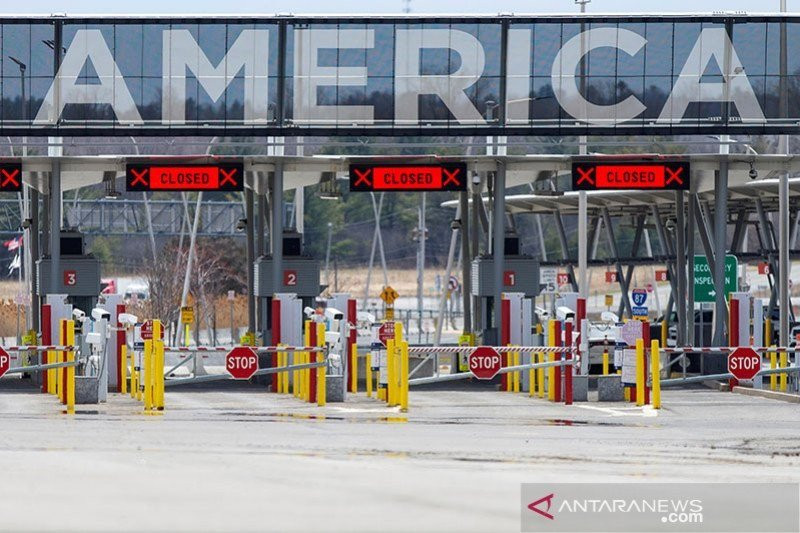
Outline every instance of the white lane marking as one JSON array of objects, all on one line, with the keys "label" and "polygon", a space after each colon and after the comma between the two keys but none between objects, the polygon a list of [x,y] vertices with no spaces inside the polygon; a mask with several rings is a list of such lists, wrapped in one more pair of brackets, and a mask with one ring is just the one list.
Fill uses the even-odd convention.
[{"label": "white lane marking", "polygon": [[640,407],[614,408],[576,404],[575,406],[580,408],[603,412],[612,416],[630,416],[653,417],[658,417],[658,411],[652,408],[652,406],[648,405]]}]

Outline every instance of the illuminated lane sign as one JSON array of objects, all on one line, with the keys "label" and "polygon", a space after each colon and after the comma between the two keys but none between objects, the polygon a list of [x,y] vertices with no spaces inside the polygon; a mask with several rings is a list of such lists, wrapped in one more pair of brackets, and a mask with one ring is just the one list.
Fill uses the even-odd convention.
[{"label": "illuminated lane sign", "polygon": [[152,164],[129,164],[126,168],[126,191],[242,191],[244,183],[243,165],[239,163],[230,163],[197,165],[163,164],[156,163]]},{"label": "illuminated lane sign", "polygon": [[21,163],[0,163],[0,192],[22,192],[22,168]]},{"label": "illuminated lane sign", "polygon": [[572,190],[689,190],[690,184],[690,167],[688,162],[650,162],[611,161],[607,162],[573,162],[572,167]]},{"label": "illuminated lane sign", "polygon": [[438,165],[374,164],[356,164],[350,165],[350,191],[462,191],[466,190],[467,173],[465,163],[447,163]]}]

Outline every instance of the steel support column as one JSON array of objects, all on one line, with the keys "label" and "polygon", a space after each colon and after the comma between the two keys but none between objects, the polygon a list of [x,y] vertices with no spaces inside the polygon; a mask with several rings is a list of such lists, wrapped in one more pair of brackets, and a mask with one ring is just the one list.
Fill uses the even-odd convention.
[{"label": "steel support column", "polygon": [[461,210],[461,230],[460,234],[461,244],[462,278],[463,318],[463,333],[469,333],[472,331],[471,326],[471,268],[470,243],[469,204],[467,191],[461,191],[459,195]]},{"label": "steel support column", "polygon": [[694,267],[696,224],[696,194],[690,192],[688,204],[687,223],[687,272],[688,276],[687,291],[687,335],[686,340],[688,345],[694,346],[695,340],[695,314],[694,309],[695,305],[694,286]]},{"label": "steel support column", "polygon": [[62,217],[61,208],[61,162],[59,158],[51,158],[51,164],[49,206],[50,218],[50,255],[51,259],[50,286],[46,288],[49,293],[59,293],[59,280],[61,279],[60,270],[60,257],[61,253],[60,240],[60,234]]},{"label": "steel support column", "polygon": [[726,157],[720,163],[720,167],[715,176],[716,180],[715,187],[714,225],[715,229],[714,251],[715,261],[714,270],[715,304],[714,346],[724,346],[726,341],[727,305],[725,289],[725,261],[727,237],[728,180],[728,170],[729,164]]},{"label": "steel support column", "polygon": [[272,182],[271,199],[270,205],[272,209],[271,234],[271,251],[273,267],[272,276],[272,281],[273,293],[280,293],[282,288],[283,256],[283,227],[284,223],[283,210],[284,203],[283,194],[284,177],[283,170],[283,162],[279,160],[275,162]]},{"label": "steel support column", "polygon": [[246,241],[247,297],[248,327],[248,332],[256,332],[256,298],[254,292],[254,273],[255,245],[254,241],[255,233],[254,204],[254,192],[252,188],[245,188],[244,197],[245,195]]},{"label": "steel support column", "polygon": [[[646,215],[642,214],[637,217],[636,228],[632,245],[631,253],[631,257],[637,257],[643,233]],[[629,264],[625,273],[625,287],[630,287],[630,285],[635,266],[633,264]],[[618,308],[618,316],[622,316],[624,311],[624,300],[621,299]],[[620,284],[621,290],[623,286],[620,279]]]},{"label": "steel support column", "polygon": [[677,291],[674,299],[677,306],[677,333],[676,340],[678,346],[684,346],[686,335],[686,248],[685,242],[686,238],[685,229],[685,199],[683,191],[675,191],[676,211],[676,266],[675,270],[677,279]]},{"label": "steel support column", "polygon": [[493,286],[494,306],[493,304],[494,326],[497,332],[497,338],[499,341],[502,324],[502,315],[501,296],[503,289],[505,218],[505,195],[506,167],[504,161],[498,161],[494,179],[494,201],[492,226],[493,226]]},{"label": "steel support column", "polygon": [[31,294],[29,295],[31,303],[31,328],[38,332],[40,328],[40,310],[37,284],[36,267],[36,263],[39,259],[40,254],[39,243],[39,191],[31,186],[29,194],[29,199],[30,205],[29,210],[31,222],[29,230],[30,234],[30,267],[31,277],[30,282]]}]

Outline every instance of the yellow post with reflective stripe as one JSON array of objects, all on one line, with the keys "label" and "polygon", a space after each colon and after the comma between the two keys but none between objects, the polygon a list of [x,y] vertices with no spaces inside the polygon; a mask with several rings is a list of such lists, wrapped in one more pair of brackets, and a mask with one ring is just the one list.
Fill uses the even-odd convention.
[{"label": "yellow post with reflective stripe", "polygon": [[[311,369],[312,372],[316,370],[317,386],[316,394],[317,400],[317,406],[326,406],[326,364],[315,369]],[[317,337],[317,347],[324,348],[325,344],[325,336],[326,328],[324,323],[318,324]],[[318,351],[315,360],[318,363],[325,363],[325,351]]]},{"label": "yellow post with reflective stripe", "polygon": [[[777,374],[770,374],[770,390],[775,391],[777,390],[778,376]],[[770,352],[770,369],[775,370],[777,367],[777,353],[773,351],[774,352]]]},{"label": "yellow post with reflective stripe", "polygon": [[386,400],[388,405],[391,406],[395,405],[394,367],[395,351],[395,339],[388,339],[387,342],[387,396]]},{"label": "yellow post with reflective stripe", "polygon": [[[50,394],[56,394],[56,369],[46,369],[48,382],[47,385],[47,392]],[[52,351],[48,351],[46,354],[46,363],[48,364],[56,362],[56,352]]]},{"label": "yellow post with reflective stripe", "polygon": [[[75,410],[75,385],[76,378],[74,365],[66,368],[66,382],[65,401],[68,414],[74,414]],[[67,334],[66,332],[66,341],[69,346],[74,346],[75,340],[74,321],[69,319],[66,323]],[[66,353],[67,362],[71,363],[75,363],[75,352],[71,350]]]},{"label": "yellow post with reflective stripe", "polygon": [[161,321],[157,319],[153,321],[153,333],[154,341],[153,345],[154,353],[154,370],[153,374],[154,396],[154,403],[153,407],[158,410],[163,410],[165,406],[164,351],[164,346],[162,326]]},{"label": "yellow post with reflective stripe", "polygon": [[121,351],[121,355],[120,359],[121,363],[121,367],[120,374],[121,372],[120,394],[127,394],[128,383],[127,370],[127,345],[124,344],[120,347]]},{"label": "yellow post with reflective stripe", "polygon": [[644,342],[641,338],[636,340],[636,406],[644,406],[645,379],[644,362],[645,362],[644,355]]},{"label": "yellow post with reflective stripe", "polygon": [[135,360],[135,350],[131,350],[128,354],[129,359],[130,383],[130,394],[131,398],[136,399],[138,387],[138,383],[137,376]]},{"label": "yellow post with reflective stripe", "polygon": [[[514,388],[512,392],[519,393],[521,388],[521,373],[522,372],[518,371],[513,372],[514,378],[513,386]],[[513,366],[520,366],[520,352],[513,352]]]},{"label": "yellow post with reflective stripe", "polygon": [[[58,399],[62,404],[66,404],[66,399],[64,387],[64,382],[65,368],[60,366],[57,370],[56,386]],[[59,322],[59,344],[63,346],[66,344],[66,338],[65,327],[66,319],[61,319]],[[61,363],[66,362],[66,351],[58,351],[58,362]]]},{"label": "yellow post with reflective stripe", "polygon": [[609,354],[607,349],[604,349],[604,351],[602,357],[602,372],[604,376],[608,375],[609,373]]},{"label": "yellow post with reflective stripe", "polygon": [[652,389],[651,400],[653,408],[660,409],[661,405],[660,367],[660,357],[659,342],[656,340],[651,340],[651,373]]},{"label": "yellow post with reflective stripe", "polygon": [[[780,392],[786,392],[787,388],[788,380],[788,375],[786,372],[780,373]],[[785,369],[788,365],[788,355],[785,351],[780,353],[780,367]]]}]

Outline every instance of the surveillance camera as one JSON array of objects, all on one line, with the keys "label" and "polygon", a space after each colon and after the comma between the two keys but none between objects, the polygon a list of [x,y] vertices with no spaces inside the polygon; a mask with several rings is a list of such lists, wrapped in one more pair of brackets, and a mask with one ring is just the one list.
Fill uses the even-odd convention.
[{"label": "surveillance camera", "polygon": [[23,220],[21,224],[21,228],[22,230],[26,230],[30,228],[32,223],[32,219],[28,218],[27,218]]},{"label": "surveillance camera", "polygon": [[751,163],[749,173],[748,172],[749,179],[754,180],[758,178],[758,172]]},{"label": "surveillance camera", "polygon": [[337,309],[333,308],[325,308],[325,317],[331,320],[341,320],[344,316],[343,312]]},{"label": "surveillance camera", "polygon": [[86,317],[85,312],[77,308],[74,308],[72,312],[72,316],[74,320],[82,321]]},{"label": "surveillance camera", "polygon": [[673,219],[668,219],[666,222],[665,226],[667,230],[671,232],[675,230],[676,226],[675,221],[671,220]]},{"label": "surveillance camera", "polygon": [[132,314],[126,313],[122,313],[118,315],[118,321],[124,326],[134,326],[138,321],[138,317]]},{"label": "surveillance camera", "polygon": [[94,308],[91,313],[94,320],[110,319],[110,313],[104,309],[100,308]]},{"label": "surveillance camera", "polygon": [[247,220],[246,218],[242,218],[237,221],[236,228],[237,231],[244,231],[246,228],[247,224]]},{"label": "surveillance camera", "polygon": [[480,175],[476,172],[472,174],[472,184],[475,186],[479,186],[481,183],[481,179]]},{"label": "surveillance camera", "polygon": [[303,311],[306,317],[309,318],[313,317],[315,313],[315,310],[311,307],[306,306]]}]

